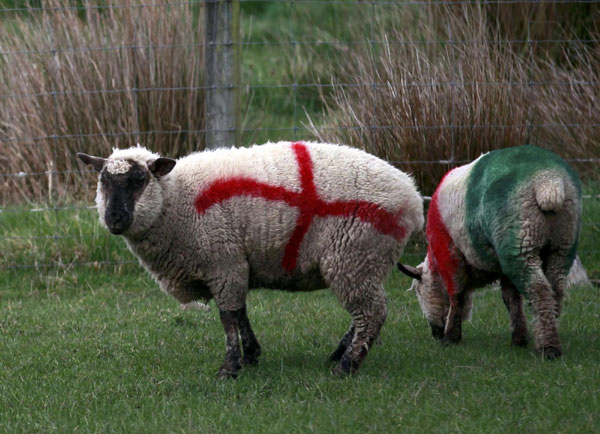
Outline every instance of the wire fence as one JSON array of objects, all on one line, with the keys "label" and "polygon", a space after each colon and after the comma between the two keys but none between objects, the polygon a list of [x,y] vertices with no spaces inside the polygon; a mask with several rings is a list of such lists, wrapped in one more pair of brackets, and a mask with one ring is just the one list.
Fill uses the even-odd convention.
[{"label": "wire fence", "polygon": [[[600,255],[600,223],[593,216],[600,193],[594,174],[600,159],[600,120],[593,103],[600,94],[600,77],[593,67],[600,64],[600,35],[593,25],[600,16],[600,0],[384,1],[274,0],[241,0],[241,38],[209,41],[202,33],[207,5],[232,3],[226,0],[204,0],[161,2],[126,1],[106,4],[52,0],[26,6],[0,7],[0,18],[5,28],[0,35],[0,133],[0,243],[5,254],[0,262],[0,271],[136,266],[137,262],[123,248],[123,244],[99,227],[93,202],[95,173],[80,165],[73,156],[76,150],[92,153],[141,141],[171,157],[204,148],[207,133],[234,133],[242,145],[285,139],[331,139],[360,146],[387,159],[392,165],[416,174],[430,170],[444,171],[470,161],[474,156],[464,152],[461,137],[502,137],[519,132],[527,142],[544,146],[549,137],[572,142],[552,147],[586,177],[581,259],[589,272],[596,274],[595,264]],[[445,95],[446,119],[412,113],[406,117],[342,116],[337,108],[346,98],[357,107],[368,104],[372,113],[390,109],[380,94],[398,94]],[[387,71],[385,60],[397,53],[439,53],[447,53],[446,73],[417,76]],[[240,125],[215,128],[206,122],[205,94],[221,91],[241,93]],[[236,82],[206,82],[198,70],[210,50],[239,49],[239,75]],[[525,58],[521,72],[468,76],[462,58],[472,52],[512,53],[508,63]],[[462,116],[466,102],[461,94],[485,93],[485,88],[507,99],[511,115],[481,118],[474,114]],[[494,18],[504,34],[463,32],[453,21],[435,22],[440,10],[454,9],[453,19],[467,16],[472,8]],[[377,144],[363,146],[358,139],[403,141],[412,134],[430,141],[444,139],[444,146],[412,152],[392,152]],[[581,105],[568,105],[563,113],[550,104],[548,117],[532,101],[552,96],[561,101],[574,94]],[[189,33],[176,34],[156,19],[173,15],[176,20],[189,20]],[[421,238],[405,254],[416,260],[424,255],[425,244]],[[366,60],[350,74],[343,73],[356,55]],[[503,13],[519,18],[519,25],[505,24]],[[181,105],[185,121],[168,117]],[[394,21],[414,31],[397,31]],[[430,26],[424,31],[419,22],[428,21]],[[98,110],[106,114],[94,117],[90,112]],[[189,64],[189,70],[179,70],[180,64]]]}]

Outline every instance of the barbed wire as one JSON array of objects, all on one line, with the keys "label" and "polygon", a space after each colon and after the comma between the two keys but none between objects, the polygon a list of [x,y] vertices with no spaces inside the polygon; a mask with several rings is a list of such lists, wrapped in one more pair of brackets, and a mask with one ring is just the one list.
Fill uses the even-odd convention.
[{"label": "barbed wire", "polygon": [[[599,128],[600,124],[595,122],[587,123],[547,122],[543,123],[513,124],[475,124],[453,125],[360,125],[338,126],[324,126],[311,128],[307,127],[279,127],[245,128],[240,132],[244,133],[269,131],[274,132],[295,131],[302,129],[309,131],[315,130],[320,132],[353,130],[357,131],[364,130],[391,130],[414,129],[432,130],[441,129],[504,129],[509,128],[518,129],[530,127],[535,128]],[[138,131],[91,133],[77,134],[62,134],[46,136],[16,137],[0,139],[0,143],[23,144],[48,140],[66,140],[99,137],[118,137],[160,135],[195,134],[203,134],[207,132],[224,131],[235,131],[234,127],[226,129],[202,129],[154,130]]]},{"label": "barbed wire", "polygon": [[[406,45],[411,46],[455,44],[464,45],[505,45],[534,43],[539,44],[587,44],[600,43],[599,39],[537,39],[533,41],[521,39],[503,39],[451,40],[447,39],[425,40],[412,40],[396,39],[376,40],[367,39],[354,41],[336,40],[327,41],[319,40],[260,41],[243,41],[237,44],[243,47],[258,46],[295,46],[300,45],[321,46],[378,44],[379,45]],[[207,45],[222,46],[237,45],[233,42],[208,42],[206,43],[149,44],[134,44],[120,45],[58,48],[39,50],[0,51],[0,55],[7,56],[56,54],[70,54],[102,51],[103,52],[127,50],[154,50],[180,48],[199,48]]]},{"label": "barbed wire", "polygon": [[[353,88],[370,87],[374,88],[396,86],[404,88],[415,87],[460,87],[493,86],[515,87],[546,86],[600,86],[600,80],[578,80],[554,81],[550,80],[538,81],[446,81],[424,82],[371,82],[349,83],[292,83],[270,84],[247,84],[239,86],[244,90],[268,89],[289,89],[293,90],[307,88],[327,89],[332,88]],[[126,94],[131,93],[193,91],[204,90],[227,89],[236,88],[232,85],[212,85],[209,86],[150,87],[138,88],[69,90],[50,92],[20,93],[0,94],[0,99],[54,97],[105,94]]]},{"label": "barbed wire", "polygon": [[[364,1],[358,0],[240,0],[240,3],[318,4],[323,5],[351,5],[367,7],[378,6],[394,6],[398,7],[419,6],[455,6],[460,5],[464,6],[493,5],[536,4],[594,4],[598,0],[481,0],[477,1],[469,0],[454,0],[450,3],[446,0],[409,0],[405,1],[379,0]],[[70,11],[101,10],[110,9],[131,9],[157,7],[165,7],[199,5],[207,3],[221,3],[228,0],[190,0],[186,1],[141,3],[137,4],[128,3],[104,5],[100,4],[86,4],[55,7],[26,7],[0,8],[0,13],[47,12],[56,13]]]}]

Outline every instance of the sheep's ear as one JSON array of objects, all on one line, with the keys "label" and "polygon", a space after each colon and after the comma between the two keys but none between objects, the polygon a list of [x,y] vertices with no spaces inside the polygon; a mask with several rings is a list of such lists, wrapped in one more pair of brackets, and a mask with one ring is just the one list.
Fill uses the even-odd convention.
[{"label": "sheep's ear", "polygon": [[174,167],[177,161],[174,159],[163,157],[161,157],[148,164],[148,168],[153,175],[159,178],[168,174]]},{"label": "sheep's ear", "polygon": [[422,269],[399,263],[398,262],[397,266],[399,270],[410,277],[414,279],[421,280],[422,276]]},{"label": "sheep's ear", "polygon": [[83,162],[88,165],[92,165],[97,172],[100,172],[104,166],[107,160],[107,159],[99,157],[92,156],[82,153],[78,153],[77,155],[80,159]]}]

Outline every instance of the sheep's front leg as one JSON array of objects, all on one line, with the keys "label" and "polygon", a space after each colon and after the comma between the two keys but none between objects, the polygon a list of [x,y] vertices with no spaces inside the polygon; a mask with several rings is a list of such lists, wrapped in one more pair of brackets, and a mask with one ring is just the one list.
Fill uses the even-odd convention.
[{"label": "sheep's front leg", "polygon": [[247,314],[247,309],[245,305],[241,310],[239,318],[240,333],[244,355],[243,356],[243,364],[247,366],[256,365],[258,362],[258,358],[261,353],[261,348],[251,327]]},{"label": "sheep's front leg", "polygon": [[501,277],[501,284],[502,298],[510,316],[510,323],[512,334],[512,345],[523,347],[527,346],[529,340],[528,336],[527,323],[523,308],[522,297],[512,282],[506,277]]},{"label": "sheep's front leg", "polygon": [[225,358],[223,363],[219,370],[218,375],[221,378],[236,378],[241,367],[241,355],[239,337],[239,318],[241,314],[241,309],[234,311],[219,311],[221,321],[224,328],[226,339],[226,349]]},{"label": "sheep's front leg", "polygon": [[464,316],[465,303],[468,298],[467,292],[469,291],[457,289],[457,291],[454,295],[450,297],[451,302],[446,322],[443,339],[440,341],[444,344],[455,344],[460,342],[462,338],[462,323]]},{"label": "sheep's front leg", "polygon": [[[244,347],[252,361],[251,353],[255,360],[260,352],[260,348],[248,321],[245,302],[248,288],[249,265],[241,260],[238,262],[232,261],[216,270],[206,274],[206,278],[211,284],[211,289],[220,313],[220,318],[224,328],[226,339],[226,349],[225,358],[218,374],[220,378],[236,378],[241,367],[240,332],[244,343]],[[223,274],[222,269],[228,269],[228,274]]]}]

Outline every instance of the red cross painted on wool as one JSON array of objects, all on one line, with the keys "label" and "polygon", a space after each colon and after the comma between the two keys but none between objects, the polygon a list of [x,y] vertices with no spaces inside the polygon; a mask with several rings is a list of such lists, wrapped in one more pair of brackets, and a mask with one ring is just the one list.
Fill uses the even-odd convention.
[{"label": "red cross painted on wool", "polygon": [[203,214],[206,210],[214,205],[236,196],[244,196],[262,198],[271,201],[282,201],[293,207],[298,208],[299,214],[295,227],[286,246],[282,263],[283,268],[288,271],[293,271],[296,266],[301,242],[308,231],[315,217],[348,217],[352,216],[370,224],[381,233],[391,236],[399,241],[403,240],[406,230],[397,223],[400,212],[394,214],[387,211],[374,203],[358,200],[328,202],[321,199],[318,194],[314,180],[313,163],[309,152],[305,144],[301,142],[295,142],[292,146],[298,165],[301,184],[301,188],[299,192],[289,190],[283,187],[266,184],[247,177],[233,177],[214,181],[196,197],[195,206],[198,213]]}]

